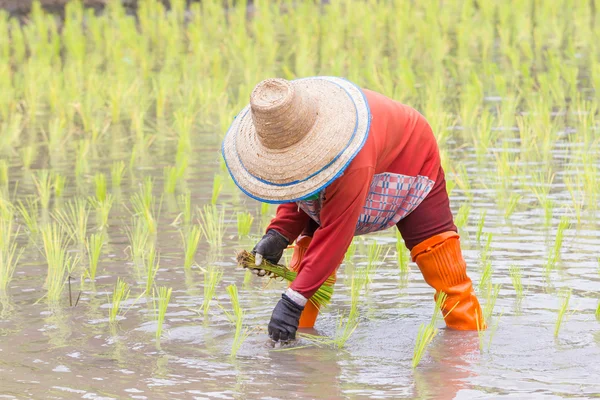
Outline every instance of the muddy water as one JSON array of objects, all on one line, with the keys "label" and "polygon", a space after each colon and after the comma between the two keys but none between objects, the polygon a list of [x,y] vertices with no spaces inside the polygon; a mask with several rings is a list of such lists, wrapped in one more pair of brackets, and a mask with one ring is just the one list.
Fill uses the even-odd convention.
[{"label": "muddy water", "polygon": [[[234,256],[238,249],[252,247],[270,216],[260,214],[260,205],[240,194],[229,180],[219,198],[228,218],[224,247],[216,254],[203,242],[195,258],[201,267],[213,262],[227,271],[206,319],[199,310],[202,303],[202,276],[198,267],[185,272],[179,227],[172,225],[178,213],[174,198],[164,198],[157,241],[162,263],[155,282],[174,288],[160,347],[155,344],[151,301],[134,299],[143,291],[129,257],[126,229],[131,220],[125,205],[140,178],[149,175],[156,177],[156,196],[161,194],[162,167],[173,157],[156,154],[147,165],[136,168],[126,178],[112,210],[108,232],[109,241],[102,254],[95,286],[72,281],[73,297],[82,292],[78,305],[70,308],[67,292],[60,308],[51,309],[42,301],[45,270],[40,241],[22,232],[18,242],[26,248],[10,287],[10,297],[0,320],[0,398],[31,399],[204,399],[253,398],[276,399],[415,398],[432,399],[509,397],[524,398],[600,397],[600,324],[593,315],[599,299],[600,226],[595,212],[586,212],[581,222],[567,229],[559,266],[548,275],[545,271],[548,249],[552,246],[559,217],[570,208],[570,197],[558,178],[551,192],[556,210],[551,226],[547,228],[531,194],[526,193],[509,221],[505,220],[490,178],[493,165],[479,166],[468,157],[453,162],[465,162],[475,187],[469,221],[462,233],[465,257],[476,287],[482,273],[481,256],[484,244],[475,239],[479,213],[488,210],[483,234],[493,233],[491,252],[493,283],[502,285],[494,311],[492,337],[485,335],[485,351],[481,352],[477,333],[440,330],[416,371],[411,369],[413,346],[420,324],[429,321],[433,309],[432,290],[424,283],[414,263],[406,280],[401,278],[394,253],[395,234],[392,230],[364,237],[353,260],[341,268],[334,301],[310,333],[334,336],[339,313],[349,308],[348,271],[365,266],[365,245],[376,239],[391,249],[379,264],[368,292],[362,296],[359,326],[343,350],[316,346],[304,338],[298,343],[309,347],[286,351],[268,350],[265,328],[284,284],[255,277],[244,283],[245,272],[235,267]],[[199,206],[210,201],[213,174],[222,172],[216,144],[196,153],[186,181],[192,192],[193,204]],[[250,334],[235,359],[229,357],[234,330],[219,305],[228,310],[231,306],[224,287],[232,282],[238,286]],[[109,297],[117,277],[122,277],[134,287],[125,317],[113,328],[108,323]],[[234,212],[246,209],[255,215],[252,239],[237,240]],[[18,180],[17,199],[33,193],[30,175],[19,168],[16,161],[10,172],[12,188]],[[563,287],[573,289],[569,309],[557,339],[553,335]],[[93,195],[92,173],[98,170],[108,173],[106,160],[99,157],[91,162],[91,174],[79,184],[79,195]],[[519,304],[507,269],[514,264],[522,268],[525,297]],[[457,187],[452,192],[454,212],[467,196]]]}]

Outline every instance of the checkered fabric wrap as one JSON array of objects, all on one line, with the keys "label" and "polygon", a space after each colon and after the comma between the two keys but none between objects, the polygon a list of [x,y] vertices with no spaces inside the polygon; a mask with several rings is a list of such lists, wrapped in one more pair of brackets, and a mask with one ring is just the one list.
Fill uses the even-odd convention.
[{"label": "checkered fabric wrap", "polygon": [[[371,183],[368,195],[362,212],[358,220],[355,235],[359,235],[384,230],[396,224],[416,208],[430,192],[435,182],[424,176],[414,177],[391,173],[376,174]],[[323,201],[323,192],[318,200],[303,201],[298,202],[298,206],[320,225],[320,212]]]}]

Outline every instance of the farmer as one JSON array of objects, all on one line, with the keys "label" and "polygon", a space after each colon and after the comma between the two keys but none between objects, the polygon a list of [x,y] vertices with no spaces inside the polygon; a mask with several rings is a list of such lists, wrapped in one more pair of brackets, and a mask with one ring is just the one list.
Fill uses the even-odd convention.
[{"label": "farmer", "polygon": [[332,77],[313,77],[292,81],[269,79],[259,83],[252,92],[249,105],[236,117],[223,142],[223,156],[233,180],[244,193],[259,201],[280,204],[265,234],[254,248],[257,266],[265,259],[276,264],[289,244],[296,242],[290,267],[298,272],[297,277],[283,295],[274,309],[268,328],[269,335],[273,341],[294,339],[298,327],[313,327],[319,310],[309,299],[330,275],[334,276],[354,236],[397,227],[427,283],[439,293],[444,292],[448,297],[442,309],[447,327],[459,330],[475,330],[482,313],[467,272],[450,208],[437,144],[429,124],[416,110],[370,90],[362,89],[344,79]]}]

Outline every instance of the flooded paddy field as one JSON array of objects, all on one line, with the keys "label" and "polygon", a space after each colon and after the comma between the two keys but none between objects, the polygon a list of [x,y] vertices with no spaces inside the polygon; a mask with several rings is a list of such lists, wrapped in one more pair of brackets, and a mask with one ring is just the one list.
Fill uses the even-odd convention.
[{"label": "flooded paddy field", "polygon": [[[255,1],[253,19],[247,19],[245,3],[225,11],[218,1],[205,1],[184,12],[184,1],[174,1],[170,12],[156,1],[140,2],[137,21],[115,3],[97,16],[74,2],[67,7],[64,26],[35,6],[25,26],[0,13],[0,398],[110,399],[345,398],[592,398],[600,396],[600,203],[599,82],[597,16],[591,2],[503,2],[496,4],[458,0],[426,3],[335,1],[325,4]],[[340,75],[416,108],[429,119],[440,145],[453,209],[469,271],[489,325],[485,332],[460,332],[444,329],[443,322],[415,369],[412,358],[420,326],[429,322],[434,311],[433,294],[394,230],[356,237],[339,272],[332,303],[321,314],[314,330],[306,330],[292,347],[269,349],[266,325],[286,283],[254,276],[236,265],[237,251],[253,249],[277,207],[248,199],[229,178],[220,154],[221,138],[257,82],[271,76],[290,78],[313,75]],[[352,279],[366,273],[370,279],[359,291],[358,322],[351,335],[343,336],[352,302]]]}]

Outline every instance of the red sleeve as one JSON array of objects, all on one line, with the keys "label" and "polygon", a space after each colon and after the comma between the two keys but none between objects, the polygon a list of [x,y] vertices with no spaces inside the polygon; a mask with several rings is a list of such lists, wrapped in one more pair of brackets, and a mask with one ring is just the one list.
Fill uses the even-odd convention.
[{"label": "red sleeve", "polygon": [[326,189],[323,207],[320,213],[321,225],[316,231],[302,262],[300,272],[290,287],[305,297],[309,299],[341,263],[347,250],[353,239],[359,217],[363,209],[374,172],[373,167],[363,167],[346,173]]},{"label": "red sleeve", "polygon": [[298,204],[294,203],[285,203],[278,206],[276,215],[267,228],[267,231],[273,229],[280,233],[288,239],[290,243],[294,242],[301,233],[308,222],[310,217],[305,212],[298,208]]}]

